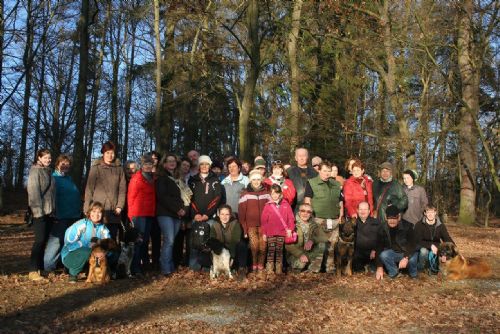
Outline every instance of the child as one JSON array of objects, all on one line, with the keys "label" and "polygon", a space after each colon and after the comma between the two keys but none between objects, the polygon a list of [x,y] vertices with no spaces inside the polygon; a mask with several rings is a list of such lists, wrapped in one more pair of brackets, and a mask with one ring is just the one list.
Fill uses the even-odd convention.
[{"label": "child", "polygon": [[425,209],[423,219],[416,224],[414,229],[417,248],[419,251],[418,270],[422,271],[427,267],[429,267],[429,274],[437,274],[439,270],[439,262],[437,258],[438,247],[441,242],[450,242],[454,243],[447,230],[445,225],[441,222],[437,216],[437,211],[435,207],[431,205],[427,205]]},{"label": "child", "polygon": [[295,227],[294,215],[290,205],[286,199],[283,199],[282,188],[278,185],[274,183],[271,187],[271,200],[268,201],[264,207],[261,218],[261,224],[263,239],[267,244],[267,259],[266,270],[268,274],[272,274],[276,267],[275,274],[281,274],[283,267],[283,249],[286,235],[290,238]]}]

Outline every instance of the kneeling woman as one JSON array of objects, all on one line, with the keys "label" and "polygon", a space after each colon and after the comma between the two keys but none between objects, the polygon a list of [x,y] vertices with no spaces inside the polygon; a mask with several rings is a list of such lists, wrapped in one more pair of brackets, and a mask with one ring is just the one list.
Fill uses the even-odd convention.
[{"label": "kneeling woman", "polygon": [[210,237],[218,240],[224,244],[224,247],[228,249],[233,260],[233,267],[237,270],[239,278],[244,278],[246,273],[248,249],[246,244],[243,240],[243,232],[240,224],[237,219],[233,218],[232,214],[232,210],[230,206],[225,204],[218,209],[218,214],[215,223],[211,226]]},{"label": "kneeling woman", "polygon": [[103,224],[102,220],[104,209],[103,205],[98,202],[93,202],[90,206],[86,214],[87,218],[79,220],[67,229],[64,238],[64,246],[61,253],[62,261],[64,265],[68,270],[70,275],[69,280],[73,283],[77,281],[77,276],[82,270],[89,258],[93,244],[92,238],[103,239],[110,238],[110,233],[107,227]]}]

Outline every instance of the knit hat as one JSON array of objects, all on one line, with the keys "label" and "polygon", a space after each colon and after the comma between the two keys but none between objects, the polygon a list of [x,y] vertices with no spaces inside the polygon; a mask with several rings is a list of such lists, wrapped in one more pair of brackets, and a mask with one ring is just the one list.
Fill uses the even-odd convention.
[{"label": "knit hat", "polygon": [[201,155],[198,159],[198,164],[200,165],[204,163],[209,163],[207,164],[212,165],[212,161],[209,156],[205,155]]},{"label": "knit hat", "polygon": [[387,169],[391,171],[392,171],[393,167],[391,163],[387,161],[379,165],[379,169],[381,170],[383,169]]},{"label": "knit hat", "polygon": [[141,158],[141,163],[142,165],[149,164],[154,164],[154,161],[152,157],[152,154],[149,153],[144,155]]},{"label": "knit hat", "polygon": [[261,159],[256,159],[254,163],[254,167],[255,169],[260,168],[266,168],[266,161],[264,159],[260,158]]},{"label": "knit hat", "polygon": [[322,163],[322,161],[321,157],[317,156],[316,156],[312,158],[311,162],[312,166],[314,166],[318,165]]},{"label": "knit hat", "polygon": [[416,181],[418,179],[418,175],[416,171],[411,169],[408,169],[404,171],[403,174],[405,174],[409,175],[412,179],[414,181]]},{"label": "knit hat", "polygon": [[251,181],[255,179],[263,180],[262,179],[262,175],[260,171],[256,169],[254,169],[250,171],[249,176],[249,180]]},{"label": "knit hat", "polygon": [[392,205],[391,205],[386,208],[386,218],[397,218],[400,212],[400,211],[396,206]]}]

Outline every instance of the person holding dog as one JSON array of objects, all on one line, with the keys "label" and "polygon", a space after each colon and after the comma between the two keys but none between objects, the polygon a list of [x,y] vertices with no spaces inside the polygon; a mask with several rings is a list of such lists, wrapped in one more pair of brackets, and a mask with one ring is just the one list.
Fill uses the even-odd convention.
[{"label": "person holding dog", "polygon": [[384,267],[377,252],[378,245],[384,241],[384,231],[380,222],[376,219],[370,216],[370,204],[366,201],[361,201],[357,206],[355,238],[353,261],[353,271],[365,271],[369,270],[373,272],[379,267]]},{"label": "person holding dog", "polygon": [[90,204],[86,214],[87,217],[76,222],[67,229],[64,238],[65,243],[61,252],[62,262],[69,272],[69,282],[73,283],[77,282],[77,276],[83,269],[88,260],[92,250],[92,246],[96,243],[96,240],[110,238],[110,232],[103,222],[104,206],[98,202],[94,202]]},{"label": "person holding dog", "polygon": [[320,171],[318,176],[310,179],[306,185],[304,202],[311,205],[316,216],[315,220],[323,229],[329,237],[329,243],[327,255],[326,272],[333,273],[335,269],[334,258],[334,251],[339,235],[339,227],[343,214],[343,205],[341,197],[341,187],[339,182],[331,178],[331,164],[327,161],[323,161],[320,165]]},{"label": "person holding dog", "polygon": [[[409,276],[413,279],[417,278],[417,269],[418,253],[416,249],[415,239],[413,225],[406,221],[401,219],[401,213],[398,207],[394,205],[389,205],[386,210],[387,222],[382,224],[384,239],[379,243],[377,253],[390,278],[397,278],[400,274],[400,269],[407,269]],[[377,267],[376,279],[382,279],[384,272],[382,267]]]},{"label": "person holding dog", "polygon": [[283,253],[285,242],[285,237],[291,237],[292,233],[295,229],[295,224],[294,215],[291,207],[287,200],[283,198],[283,193],[281,187],[274,183],[271,187],[271,198],[265,205],[261,216],[262,236],[267,245],[267,259],[266,270],[268,274],[274,273],[279,274],[283,274]]},{"label": "person holding dog", "polygon": [[415,226],[415,236],[418,252],[419,250],[418,270],[422,271],[428,268],[429,275],[436,274],[439,272],[439,268],[438,249],[441,242],[447,242],[454,243],[447,230],[446,226],[442,223],[437,215],[437,209],[432,205],[426,205],[423,219],[418,222]]},{"label": "person holding dog", "polygon": [[233,260],[233,266],[237,271],[239,279],[243,279],[246,275],[247,259],[248,252],[246,243],[243,240],[243,232],[240,224],[237,219],[233,217],[231,206],[224,204],[218,210],[217,218],[216,219],[210,230],[210,237],[218,240],[228,249]]},{"label": "person holding dog", "polygon": [[294,272],[300,272],[304,270],[315,273],[320,273],[324,252],[326,248],[326,243],[329,241],[328,236],[323,230],[323,228],[314,221],[312,207],[308,203],[304,203],[299,206],[299,210],[295,217],[296,222],[297,242],[293,244],[289,244],[285,245],[288,263]]}]

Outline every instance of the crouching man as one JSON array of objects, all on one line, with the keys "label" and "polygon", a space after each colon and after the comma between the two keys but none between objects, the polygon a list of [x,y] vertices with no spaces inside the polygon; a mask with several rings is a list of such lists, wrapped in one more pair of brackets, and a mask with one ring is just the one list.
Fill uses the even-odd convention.
[{"label": "crouching man", "polygon": [[368,271],[375,272],[377,266],[382,268],[379,270],[383,270],[379,255],[377,252],[378,245],[384,241],[384,230],[379,220],[370,216],[370,207],[368,202],[364,201],[358,204],[357,211],[355,238],[355,249],[353,259],[353,270],[358,272],[363,270]]},{"label": "crouching man", "polygon": [[[385,240],[379,246],[379,255],[380,259],[390,278],[397,278],[400,274],[399,270],[407,268],[410,278],[417,278],[417,270],[418,252],[416,252],[416,247],[414,233],[412,224],[401,219],[401,215],[399,209],[395,206],[389,206],[386,210],[386,223],[382,225],[385,231]],[[377,268],[376,279],[382,279],[384,272],[382,267]]]},{"label": "crouching man", "polygon": [[328,235],[324,232],[322,227],[316,223],[312,217],[312,207],[308,204],[305,203],[300,206],[296,218],[296,227],[298,236],[296,244],[289,244],[285,245],[287,260],[291,269],[295,272],[300,272],[304,270],[317,273],[320,271],[324,253],[328,239]]}]

